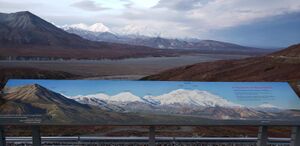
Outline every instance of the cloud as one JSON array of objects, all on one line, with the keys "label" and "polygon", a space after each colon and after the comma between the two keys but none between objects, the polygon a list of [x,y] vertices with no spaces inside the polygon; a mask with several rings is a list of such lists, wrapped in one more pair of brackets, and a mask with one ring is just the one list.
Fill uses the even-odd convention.
[{"label": "cloud", "polygon": [[99,4],[98,4],[95,2],[91,0],[83,0],[76,2],[70,5],[78,8],[79,8],[83,10],[90,11],[100,11],[107,10],[110,8],[103,7]]},{"label": "cloud", "polygon": [[123,4],[125,8],[132,8],[132,7],[134,4],[135,3],[130,0],[119,0],[124,3],[125,4]]},{"label": "cloud", "polygon": [[132,21],[127,25],[116,28],[112,28],[113,32],[116,32],[120,34],[137,34],[151,36],[159,36],[173,38],[177,37],[182,38],[186,36],[193,37],[197,37],[197,32],[193,33],[192,30],[189,30],[190,28],[180,23],[165,22],[161,22],[150,20],[147,20],[143,21]]},{"label": "cloud", "polygon": [[247,24],[254,24],[263,20],[282,15],[298,12],[300,12],[300,2],[295,0],[287,0],[283,4],[281,0],[267,0],[263,1],[259,0],[254,0],[250,1],[246,0],[171,0],[173,1],[165,0],[161,0],[154,6],[147,9],[143,9],[132,7],[129,9],[125,9],[120,15],[112,16],[119,23],[118,27],[114,27],[113,30],[119,33],[130,33],[128,32],[150,35],[159,35],[167,37],[195,37],[204,38],[213,31],[220,30]]},{"label": "cloud", "polygon": [[43,3],[33,1],[33,2],[30,1],[25,3],[21,3],[15,2],[4,0],[0,0],[0,8],[2,11],[9,10],[10,12],[21,11],[32,9],[34,9],[38,8],[45,5],[41,4]]},{"label": "cloud", "polygon": [[230,27],[254,22],[264,18],[276,16],[300,11],[300,2],[295,0],[288,0],[284,1],[278,0],[264,0],[266,1],[254,0],[250,1],[244,0],[217,0],[208,3],[200,8],[202,9],[193,9],[187,12],[186,15],[188,18],[196,20],[201,21],[202,25],[204,23],[207,27],[211,26],[213,28],[218,28]]},{"label": "cloud", "polygon": [[213,1],[211,0],[171,0],[173,1],[167,0],[160,0],[157,5],[156,5],[152,8],[166,8],[175,10],[184,11],[193,9],[198,8],[199,8],[204,5],[208,3],[209,1]]}]

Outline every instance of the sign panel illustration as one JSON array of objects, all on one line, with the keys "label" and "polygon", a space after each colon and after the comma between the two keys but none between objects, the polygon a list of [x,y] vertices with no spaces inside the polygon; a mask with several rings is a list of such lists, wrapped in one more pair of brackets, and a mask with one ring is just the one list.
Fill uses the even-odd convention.
[{"label": "sign panel illustration", "polygon": [[278,125],[294,125],[300,122],[300,99],[294,92],[288,83],[282,82],[197,82],[175,81],[135,81],[113,80],[9,80],[2,92],[2,97],[0,101],[0,124],[54,124],[52,125],[66,124],[85,125],[89,124],[96,125],[257,125],[261,124]]}]

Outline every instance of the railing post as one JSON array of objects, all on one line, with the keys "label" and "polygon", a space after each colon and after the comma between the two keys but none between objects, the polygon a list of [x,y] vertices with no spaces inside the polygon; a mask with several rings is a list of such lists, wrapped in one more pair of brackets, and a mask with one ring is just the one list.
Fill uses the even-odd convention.
[{"label": "railing post", "polygon": [[5,137],[4,128],[3,126],[0,126],[0,146],[6,146],[6,141]]},{"label": "railing post", "polygon": [[267,146],[268,138],[267,132],[268,128],[267,126],[260,126],[259,128],[257,140],[257,146]]},{"label": "railing post", "polygon": [[41,142],[40,127],[38,126],[32,126],[32,145],[35,146],[41,146]]},{"label": "railing post", "polygon": [[292,127],[291,141],[291,145],[289,146],[300,146],[300,126],[294,126],[296,127]]},{"label": "railing post", "polygon": [[149,131],[149,146],[155,146],[155,126],[150,126]]}]

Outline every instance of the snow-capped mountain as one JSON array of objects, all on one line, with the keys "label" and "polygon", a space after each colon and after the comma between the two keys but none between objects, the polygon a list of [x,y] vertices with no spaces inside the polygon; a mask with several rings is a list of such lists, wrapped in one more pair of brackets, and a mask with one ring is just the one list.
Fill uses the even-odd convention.
[{"label": "snow-capped mountain", "polygon": [[265,104],[262,104],[256,107],[257,110],[262,111],[274,112],[278,112],[282,111],[282,108],[276,106],[268,103],[263,103]]},{"label": "snow-capped mountain", "polygon": [[101,23],[96,23],[90,26],[89,27],[89,31],[96,32],[109,32],[110,30],[108,27]]},{"label": "snow-capped mountain", "polygon": [[122,92],[116,95],[111,96],[104,94],[96,94],[92,95],[80,96],[73,97],[73,99],[75,98],[78,100],[82,100],[82,99],[86,100],[85,98],[93,98],[110,103],[116,103],[114,104],[123,103],[129,103],[136,102],[145,103],[151,105],[161,106],[168,105],[177,105],[188,106],[209,107],[214,107],[218,106],[223,107],[242,107],[242,105],[236,104],[229,101],[223,98],[206,91],[178,89],[165,94],[160,95],[156,96],[146,95],[144,97],[140,97],[135,95],[130,92]]},{"label": "snow-capped mountain", "polygon": [[155,96],[151,95],[146,95],[142,97],[137,96],[128,91],[119,93],[115,95],[110,96],[105,94],[99,94],[71,97],[79,102],[84,104],[88,104],[101,107],[103,109],[116,109],[119,111],[133,112],[150,113],[182,114],[189,115],[200,115],[204,117],[211,118],[231,119],[232,118],[251,118],[267,116],[272,116],[255,109],[249,108],[245,106],[230,102],[222,97],[213,94],[207,91],[195,90],[177,89],[164,94]]},{"label": "snow-capped mountain", "polygon": [[139,97],[129,92],[123,92],[116,95],[112,96],[111,96],[109,100],[107,101],[118,102],[126,103],[135,102],[144,102],[144,100],[143,100]]},{"label": "snow-capped mountain", "polygon": [[155,105],[159,105],[160,103],[161,102],[152,98],[155,96],[149,95],[145,95],[143,98],[142,96],[143,100],[144,100],[148,103]]},{"label": "snow-capped mountain", "polygon": [[206,107],[214,107],[218,106],[223,107],[240,107],[243,105],[236,104],[229,101],[223,98],[206,91],[195,90],[191,90],[180,89],[172,91],[169,93],[158,96],[153,97],[153,99],[157,101],[162,105],[170,105],[175,104],[190,105]]},{"label": "snow-capped mountain", "polygon": [[146,102],[146,103],[148,102],[144,99],[131,93],[132,92],[122,92],[115,95],[111,96],[102,93],[89,95],[82,96],[84,95],[78,95],[73,97],[69,97],[78,101],[86,100],[84,101],[86,104],[97,105],[101,105],[101,103],[106,102],[104,103],[117,104],[126,103],[139,102],[143,103]]},{"label": "snow-capped mountain", "polygon": [[78,24],[65,25],[60,28],[63,28],[65,30],[72,29],[76,29],[87,30],[88,28],[88,26],[86,24],[80,23]]},{"label": "snow-capped mountain", "polygon": [[61,27],[64,30],[70,33],[76,34],[86,39],[94,41],[115,42],[119,43],[119,36],[116,35],[112,33],[108,27],[101,23],[98,23],[91,25],[90,26],[82,23],[79,24],[65,25]]},{"label": "snow-capped mountain", "polygon": [[[267,103],[260,105],[256,107],[251,107],[246,105],[242,105],[234,103],[224,98],[207,91],[197,90],[178,89],[159,95],[146,95],[142,97],[135,95],[128,91],[119,93],[115,95],[109,95],[101,93],[100,94],[86,95],[84,96],[80,95],[72,97],[69,97],[83,104],[87,104],[99,107],[104,110],[122,112],[135,112],[150,114],[148,113],[155,114],[159,113],[162,114],[179,114],[190,115],[194,116],[194,115],[206,118],[219,119],[257,119],[274,118],[284,112],[284,109],[277,108],[276,106]],[[288,112],[286,116],[289,116]]]},{"label": "snow-capped mountain", "polygon": [[81,24],[75,24],[62,26],[61,28],[70,33],[76,34],[84,38],[89,40],[96,41],[126,44],[132,45],[143,46],[160,49],[173,49],[196,50],[202,51],[221,52],[226,52],[249,53],[262,53],[268,50],[248,47],[230,43],[211,40],[202,40],[194,38],[178,39],[180,38],[165,38],[158,36],[147,36],[141,33],[139,34],[134,34],[124,33],[118,34],[111,31],[108,27],[101,23],[97,23],[89,26],[85,24],[79,23]]},{"label": "snow-capped mountain", "polygon": [[277,106],[267,103],[265,103],[258,106],[260,108],[279,108]]},{"label": "snow-capped mountain", "polygon": [[96,97],[90,96],[80,96],[72,97],[72,99],[82,104],[86,104],[95,106],[99,107],[104,110],[111,111],[118,111],[116,112],[124,111],[124,109],[116,105],[108,103],[100,98],[99,97],[105,98],[105,94],[103,94],[104,96],[99,95],[101,94],[97,94]]},{"label": "snow-capped mountain", "polygon": [[92,25],[88,25],[81,23],[77,24],[66,25],[62,26],[62,29],[67,30],[74,29],[79,30],[83,30],[91,32],[110,32],[110,29],[108,27],[101,23],[96,23]]},{"label": "snow-capped mountain", "polygon": [[97,106],[102,105],[100,106],[105,106],[106,104],[107,103],[102,100],[100,100],[96,98],[90,97],[86,97],[82,96],[82,97],[73,98],[74,100],[79,102],[79,103],[92,105]]},{"label": "snow-capped mountain", "polygon": [[[110,96],[106,94],[101,93],[97,93],[99,94],[88,95],[84,97],[92,98],[96,98],[102,100],[109,100],[110,98]],[[79,95],[79,97],[80,97],[80,96]]]}]

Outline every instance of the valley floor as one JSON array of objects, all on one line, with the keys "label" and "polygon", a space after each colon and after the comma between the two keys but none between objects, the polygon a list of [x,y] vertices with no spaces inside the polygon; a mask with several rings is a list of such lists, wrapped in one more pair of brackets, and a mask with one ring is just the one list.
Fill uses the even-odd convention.
[{"label": "valley floor", "polygon": [[197,54],[192,56],[166,57],[155,57],[139,58],[135,58],[116,60],[100,60],[96,61],[88,60],[53,61],[0,61],[0,69],[13,68],[33,68],[52,71],[60,71],[80,76],[80,78],[91,79],[138,79],[145,76],[158,73],[164,70],[176,67],[202,62],[206,62],[220,60],[237,59],[250,57],[246,55],[233,55],[211,54]]}]

